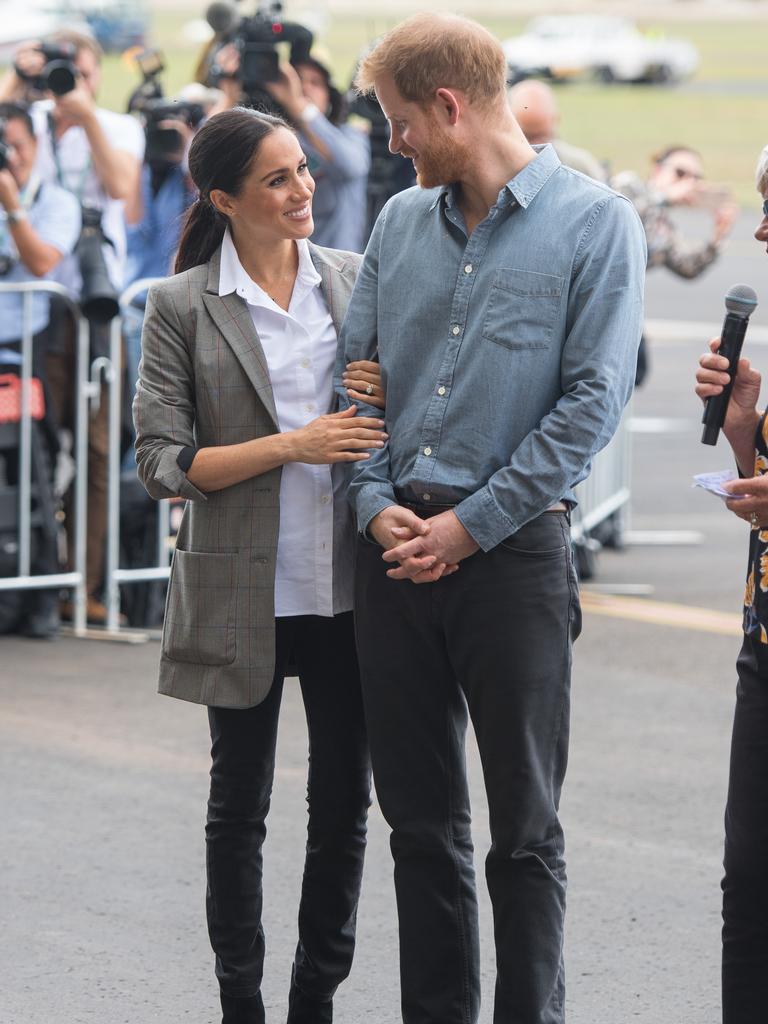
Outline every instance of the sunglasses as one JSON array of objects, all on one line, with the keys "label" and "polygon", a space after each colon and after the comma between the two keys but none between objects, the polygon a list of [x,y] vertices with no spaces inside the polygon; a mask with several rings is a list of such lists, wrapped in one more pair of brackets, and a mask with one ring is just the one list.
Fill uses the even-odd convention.
[{"label": "sunglasses", "polygon": [[687,178],[691,178],[698,181],[703,180],[703,175],[699,173],[691,171],[687,169],[679,167],[674,167],[672,169],[677,179],[681,180]]},{"label": "sunglasses", "polygon": [[768,199],[764,199],[763,201],[762,208],[763,215],[764,217],[768,218]]}]

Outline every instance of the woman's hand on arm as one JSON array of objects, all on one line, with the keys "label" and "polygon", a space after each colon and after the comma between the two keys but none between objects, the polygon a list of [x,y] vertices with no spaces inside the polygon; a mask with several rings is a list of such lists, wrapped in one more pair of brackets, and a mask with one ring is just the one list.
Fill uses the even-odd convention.
[{"label": "woman's hand on arm", "polygon": [[332,464],[339,462],[353,462],[369,459],[366,449],[382,448],[387,438],[382,420],[358,416],[356,407],[352,406],[344,411],[319,417],[298,430],[271,435],[234,445],[207,447],[198,450],[186,475],[192,484],[203,492],[217,491],[260,475],[287,463]]},{"label": "woman's hand on arm", "polygon": [[[757,408],[761,384],[761,374],[753,368],[748,360],[742,358],[739,362],[726,414],[723,430],[731,446],[741,473],[748,477],[753,473],[755,454],[755,435],[761,416]],[[722,393],[729,382],[728,359],[717,354],[720,344],[720,338],[710,341],[710,352],[701,356],[696,376],[696,394],[704,401]]]},{"label": "woman's hand on arm", "polygon": [[381,368],[378,362],[367,360],[358,360],[347,364],[342,380],[344,386],[351,400],[358,401],[381,409],[385,408],[385,393],[381,376]]}]

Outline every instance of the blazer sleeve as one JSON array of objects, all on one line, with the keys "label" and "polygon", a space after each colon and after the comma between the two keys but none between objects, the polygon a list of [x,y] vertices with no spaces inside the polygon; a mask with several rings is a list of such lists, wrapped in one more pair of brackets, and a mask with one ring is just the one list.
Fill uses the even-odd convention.
[{"label": "blazer sleeve", "polygon": [[206,495],[192,484],[178,464],[178,456],[183,448],[194,446],[195,400],[194,371],[188,340],[173,303],[168,282],[163,282],[149,289],[142,334],[142,354],[136,393],[133,404],[133,416],[136,435],[135,445],[138,476],[151,497],[158,499],[180,497],[191,500],[206,501]]}]

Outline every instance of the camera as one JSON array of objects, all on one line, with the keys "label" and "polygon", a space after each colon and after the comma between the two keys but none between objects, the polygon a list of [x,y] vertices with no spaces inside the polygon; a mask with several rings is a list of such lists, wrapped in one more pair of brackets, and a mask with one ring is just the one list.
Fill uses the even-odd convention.
[{"label": "camera", "polygon": [[12,147],[5,141],[5,125],[4,121],[0,120],[0,170],[5,170],[8,166],[8,158]]},{"label": "camera", "polygon": [[118,294],[110,279],[103,252],[103,244],[112,244],[105,235],[102,226],[102,213],[99,208],[83,202],[81,209],[82,213],[82,231],[75,250],[78,260],[82,281],[80,304],[83,315],[90,321],[97,324],[108,324],[119,312]]},{"label": "camera", "polygon": [[70,92],[75,88],[78,72],[75,64],[76,50],[74,45],[67,43],[48,43],[44,42],[35,48],[44,58],[46,62],[39,75],[29,75],[15,63],[14,69],[18,77],[24,81],[30,88],[38,92],[50,91],[57,96],[62,96]]},{"label": "camera", "polygon": [[163,98],[157,98],[148,101],[142,108],[145,125],[146,146],[145,153],[145,161],[151,165],[173,162],[173,157],[178,155],[183,148],[184,142],[182,135],[174,128],[162,127],[162,123],[169,120],[182,121],[194,129],[204,117],[204,108],[199,104],[177,100],[167,100]]},{"label": "camera", "polygon": [[134,55],[133,59],[142,75],[142,81],[130,96],[127,107],[127,113],[141,112],[148,102],[162,98],[164,94],[160,79],[160,75],[165,71],[165,62],[161,50],[146,48]]},{"label": "camera", "polygon": [[[264,85],[279,79],[279,60],[277,44],[285,42],[290,44],[290,59],[293,64],[308,60],[313,41],[313,33],[303,25],[282,20],[282,4],[278,2],[261,4],[251,17],[241,17],[231,4],[219,1],[210,4],[205,17],[222,44],[233,43],[240,54],[240,66],[237,75],[248,103],[255,108],[282,113]],[[215,62],[209,70],[209,84],[216,87],[225,75]]]}]

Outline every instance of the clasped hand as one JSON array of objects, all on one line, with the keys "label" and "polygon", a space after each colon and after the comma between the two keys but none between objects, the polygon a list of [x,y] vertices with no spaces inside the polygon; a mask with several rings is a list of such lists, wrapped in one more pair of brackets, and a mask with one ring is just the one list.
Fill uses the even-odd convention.
[{"label": "clasped hand", "polygon": [[462,560],[476,552],[479,546],[463,526],[454,512],[450,510],[423,521],[415,512],[402,506],[389,506],[373,518],[368,531],[384,549],[383,560],[393,566],[386,572],[389,579],[408,580],[414,583],[430,583],[457,571]]}]

